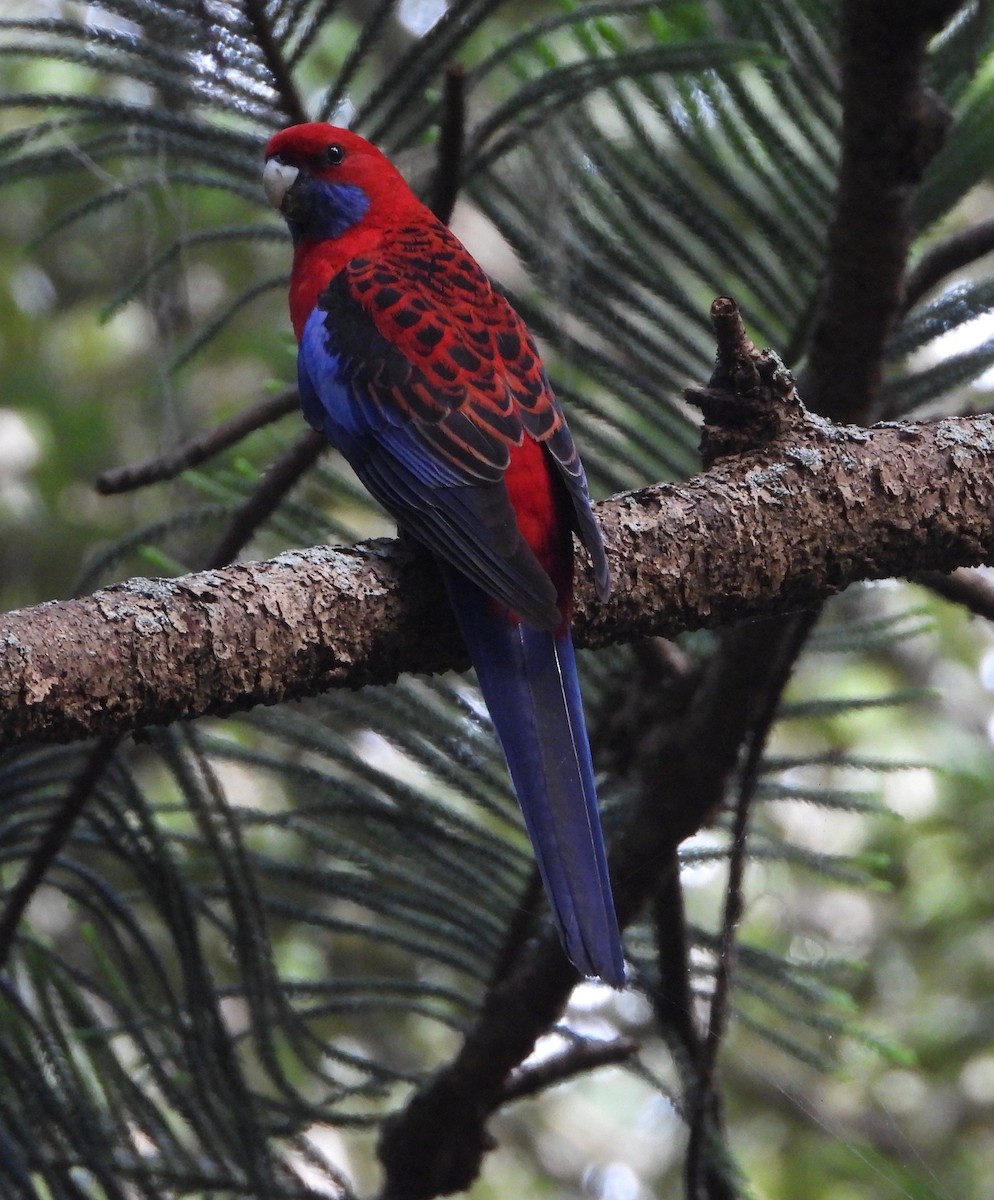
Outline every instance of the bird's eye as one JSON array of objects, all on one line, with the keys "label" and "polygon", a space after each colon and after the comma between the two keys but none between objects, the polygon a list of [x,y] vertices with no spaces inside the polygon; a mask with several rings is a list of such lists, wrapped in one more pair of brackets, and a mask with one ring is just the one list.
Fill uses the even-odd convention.
[{"label": "bird's eye", "polygon": [[325,165],[330,166],[336,166],[342,163],[345,157],[345,152],[343,147],[335,142],[326,147],[322,157]]}]

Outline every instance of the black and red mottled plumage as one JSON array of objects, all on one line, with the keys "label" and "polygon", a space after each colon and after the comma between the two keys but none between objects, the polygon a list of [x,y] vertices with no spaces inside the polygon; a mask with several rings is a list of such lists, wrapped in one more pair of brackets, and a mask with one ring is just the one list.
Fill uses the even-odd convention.
[{"label": "black and red mottled plumage", "polygon": [[406,530],[435,555],[503,747],[565,948],[579,970],[621,986],[624,967],[606,865],[570,633],[574,529],[590,553],[599,595],[606,596],[611,580],[578,453],[528,330],[456,237],[418,201],[394,167],[374,146],[349,131],[316,123],[292,127],[272,137],[266,149],[265,190],[287,221],[295,244],[289,308],[299,344],[298,375],[304,416],[347,458],[364,484]]}]

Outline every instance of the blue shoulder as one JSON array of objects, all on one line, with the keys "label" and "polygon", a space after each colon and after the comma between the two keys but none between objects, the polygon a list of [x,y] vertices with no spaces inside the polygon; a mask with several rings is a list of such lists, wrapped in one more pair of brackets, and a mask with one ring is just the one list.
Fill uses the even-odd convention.
[{"label": "blue shoulder", "polygon": [[357,470],[370,459],[385,459],[380,468],[382,473],[388,461],[394,460],[396,470],[407,474],[427,488],[452,486],[465,482],[461,473],[452,465],[439,458],[419,434],[419,430],[390,396],[366,385],[363,378],[366,373],[352,356],[335,348],[334,327],[328,320],[328,313],[319,306],[315,308],[304,328],[298,352],[298,384],[303,415],[313,428],[323,433]]}]

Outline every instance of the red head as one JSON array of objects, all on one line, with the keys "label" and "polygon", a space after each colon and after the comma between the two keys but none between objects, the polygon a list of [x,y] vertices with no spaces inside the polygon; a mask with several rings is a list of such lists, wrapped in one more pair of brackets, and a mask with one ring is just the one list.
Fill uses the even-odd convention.
[{"label": "red head", "polygon": [[402,223],[423,209],[395,167],[374,145],[348,130],[321,123],[309,123],[290,127],[274,135],[267,144],[263,184],[268,199],[285,217],[295,241],[318,242],[338,237],[355,228],[382,228]]}]

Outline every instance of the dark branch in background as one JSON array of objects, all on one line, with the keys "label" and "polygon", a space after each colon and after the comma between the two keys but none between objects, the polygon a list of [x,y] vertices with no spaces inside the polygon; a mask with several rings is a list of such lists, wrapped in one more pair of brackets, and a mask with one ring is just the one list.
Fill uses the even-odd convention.
[{"label": "dark branch in background", "polygon": [[657,1023],[675,1060],[686,1093],[692,1095],[700,1070],[702,1042],[695,1018],[691,961],[679,859],[676,846],[671,846],[665,862],[660,864],[660,878],[652,900],[652,922],[656,937],[658,981],[646,989],[655,1011]]},{"label": "dark branch in background", "polygon": [[288,389],[235,415],[212,429],[202,432],[181,445],[141,463],[109,469],[97,477],[94,487],[100,494],[107,495],[130,491],[174,478],[183,472],[210,459],[239,442],[253,432],[298,409],[299,399],[296,389]]},{"label": "dark branch in background", "polygon": [[100,739],[90,752],[70,789],[53,815],[44,833],[26,862],[19,877],[8,892],[0,918],[0,972],[6,966],[21,919],[52,864],[63,849],[76,822],[106,768],[114,756],[120,740],[116,735]]},{"label": "dark branch in background", "polygon": [[434,215],[446,225],[450,222],[458,195],[465,138],[466,105],[465,100],[465,74],[460,64],[452,64],[446,69],[436,166],[427,203]]},{"label": "dark branch in background", "polygon": [[536,922],[543,915],[543,891],[541,879],[537,869],[533,868],[506,930],[502,944],[495,958],[488,986],[493,988],[510,974],[520,955],[523,946],[535,932]]},{"label": "dark branch in background", "polygon": [[[699,1094],[702,1075],[703,1043],[695,1018],[689,946],[677,849],[674,845],[670,851],[670,860],[662,869],[662,877],[652,903],[653,926],[657,940],[659,981],[647,987],[659,1028],[677,1065],[686,1102],[683,1115],[691,1129],[684,1174],[687,1178],[694,1177],[694,1186],[711,1200],[736,1200],[736,1190],[729,1185],[721,1168],[711,1157],[694,1153],[694,1098]],[[708,1130],[720,1141],[723,1135],[720,1106],[716,1103],[709,1106]],[[688,1185],[688,1195],[694,1194]]]},{"label": "dark branch in background", "polygon": [[809,407],[837,421],[865,421],[880,381],[885,341],[901,305],[910,237],[909,196],[941,143],[949,118],[937,97],[922,85],[926,41],[962,6],[960,0],[844,0],[841,23],[841,52],[843,119],[838,190],[826,248],[827,274],[812,332],[802,390]]},{"label": "dark branch in background", "polygon": [[532,943],[512,974],[488,991],[482,1007],[454,1059],[417,1090],[403,1110],[384,1122],[377,1151],[384,1171],[382,1196],[391,1200],[422,1200],[467,1189],[477,1177],[484,1154],[494,1146],[485,1124],[503,1098],[512,1071],[530,1054],[538,1037],[555,1023],[578,979],[575,969],[567,962],[554,935]]},{"label": "dark branch in background", "polygon": [[548,1059],[536,1066],[515,1072],[507,1082],[496,1102],[497,1107],[528,1096],[536,1095],[554,1085],[603,1066],[625,1062],[638,1052],[640,1045],[636,1040],[624,1036],[606,1041],[579,1041],[562,1053]]},{"label": "dark branch in background", "polygon": [[917,265],[908,275],[905,286],[902,309],[906,313],[932,289],[953,273],[974,263],[985,255],[994,252],[994,217],[959,231],[933,246],[921,259]]},{"label": "dark branch in background", "polygon": [[279,97],[279,106],[287,118],[289,124],[305,123],[310,119],[294,81],[291,68],[274,35],[272,22],[267,13],[265,0],[244,0],[244,10]]},{"label": "dark branch in background", "polygon": [[948,574],[925,572],[911,577],[912,581],[927,587],[941,597],[962,606],[975,615],[994,622],[994,578],[984,572],[967,568],[960,568]]}]

